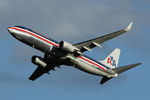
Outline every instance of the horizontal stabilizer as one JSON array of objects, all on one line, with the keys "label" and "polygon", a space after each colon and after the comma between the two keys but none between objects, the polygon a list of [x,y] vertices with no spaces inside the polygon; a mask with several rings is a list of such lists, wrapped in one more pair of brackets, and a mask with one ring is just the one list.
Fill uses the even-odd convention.
[{"label": "horizontal stabilizer", "polygon": [[[119,74],[130,69],[135,67],[141,64],[142,63],[138,63],[134,64],[128,65],[125,66],[112,69],[115,73]],[[103,84],[112,78],[112,77],[109,78],[105,76],[104,75],[100,83],[101,84]]]},{"label": "horizontal stabilizer", "polygon": [[135,67],[141,64],[142,63],[138,63],[134,64],[128,65],[125,66],[112,69],[115,73],[119,74],[125,71]]},{"label": "horizontal stabilizer", "polygon": [[101,81],[100,84],[103,84],[107,81],[111,79],[111,78],[106,77],[104,76]]}]

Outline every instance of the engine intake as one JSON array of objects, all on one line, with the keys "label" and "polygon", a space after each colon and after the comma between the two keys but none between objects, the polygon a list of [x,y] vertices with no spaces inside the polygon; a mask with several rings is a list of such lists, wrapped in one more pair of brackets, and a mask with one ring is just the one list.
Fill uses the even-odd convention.
[{"label": "engine intake", "polygon": [[76,47],[72,46],[73,45],[65,41],[61,41],[59,45],[60,49],[64,50],[64,51],[72,53],[73,52],[76,50],[77,52],[78,49]]},{"label": "engine intake", "polygon": [[38,65],[36,66],[40,66],[44,68],[48,65],[44,62],[44,59],[38,56],[33,56],[31,59],[33,64]]}]

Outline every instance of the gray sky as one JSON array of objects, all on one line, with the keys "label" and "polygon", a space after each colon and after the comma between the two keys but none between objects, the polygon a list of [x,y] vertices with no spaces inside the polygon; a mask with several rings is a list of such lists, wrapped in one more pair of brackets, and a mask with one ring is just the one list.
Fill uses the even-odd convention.
[{"label": "gray sky", "polygon": [[[3,100],[9,99],[7,100],[13,99],[17,100],[22,99],[24,100],[29,99],[68,99],[66,98],[75,99],[110,99],[116,99],[116,98],[125,100],[128,99],[134,99],[139,100],[144,98],[149,99],[149,85],[150,81],[147,77],[149,72],[149,54],[150,48],[148,44],[150,41],[149,27],[150,25],[149,17],[150,19],[150,0],[144,0],[141,1],[137,0],[112,0],[52,0],[0,0],[0,24],[1,30],[0,35],[1,54],[0,85],[0,96]],[[102,86],[99,85],[100,77],[95,76],[87,74],[71,67],[64,66],[60,69],[56,69],[56,73],[52,71],[50,77],[49,75],[45,75],[34,83],[28,80],[29,75],[33,72],[36,67],[30,62],[30,58],[34,55],[43,55],[42,53],[21,43],[13,38],[7,31],[7,27],[16,25],[20,25],[28,27],[45,35],[55,39],[59,41],[63,40],[67,41],[71,43],[75,43],[86,40],[106,34],[116,31],[123,28],[127,26],[132,20],[133,26],[131,31],[115,39],[109,41],[102,45],[102,48],[98,48],[94,49],[92,53],[87,52],[86,54],[95,58],[101,60],[107,56],[113,49],[118,47],[122,50],[119,65],[120,66],[138,62],[142,62],[142,67],[139,67],[132,70],[123,74],[117,79],[112,80],[106,84]],[[127,97],[123,98],[126,93]],[[9,93],[9,96],[5,95]]]}]

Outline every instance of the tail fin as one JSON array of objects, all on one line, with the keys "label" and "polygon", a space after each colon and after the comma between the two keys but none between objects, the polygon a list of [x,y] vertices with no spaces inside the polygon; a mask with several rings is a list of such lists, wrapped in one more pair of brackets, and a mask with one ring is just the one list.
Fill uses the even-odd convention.
[{"label": "tail fin", "polygon": [[110,67],[112,69],[117,67],[119,59],[120,53],[120,49],[118,48],[116,48],[109,56],[104,59],[106,60],[101,61],[99,61],[108,67]]}]

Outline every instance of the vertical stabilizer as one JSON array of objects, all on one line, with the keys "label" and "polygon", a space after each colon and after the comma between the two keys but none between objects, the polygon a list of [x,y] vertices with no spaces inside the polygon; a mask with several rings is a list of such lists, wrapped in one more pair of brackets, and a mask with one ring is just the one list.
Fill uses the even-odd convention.
[{"label": "vertical stabilizer", "polygon": [[105,60],[101,61],[99,61],[108,67],[110,67],[112,69],[117,67],[119,59],[120,53],[120,49],[118,48],[116,48],[110,55],[105,58]]}]

